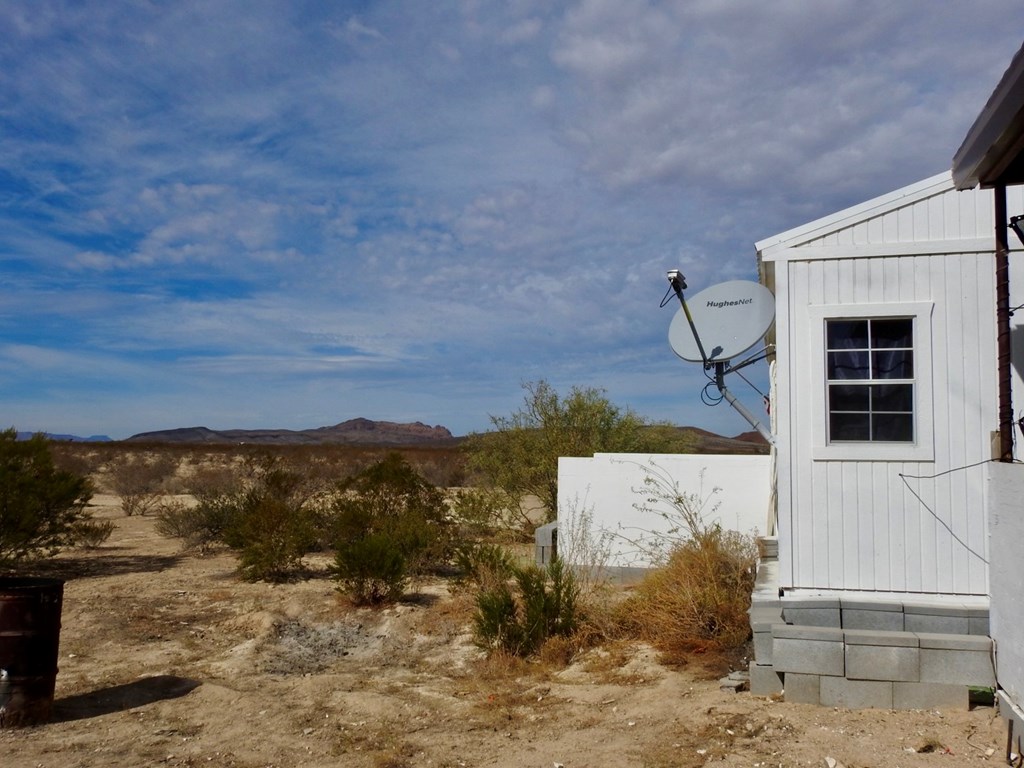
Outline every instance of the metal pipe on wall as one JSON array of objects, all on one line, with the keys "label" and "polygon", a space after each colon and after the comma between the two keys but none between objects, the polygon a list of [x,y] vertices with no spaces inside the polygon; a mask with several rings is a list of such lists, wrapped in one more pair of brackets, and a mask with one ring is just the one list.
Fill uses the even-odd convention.
[{"label": "metal pipe on wall", "polygon": [[1006,186],[1001,183],[994,188],[995,204],[995,257],[998,387],[999,461],[1012,462],[1014,458],[1013,437],[1014,425],[1012,399],[1010,312],[1009,287],[1009,251]]}]

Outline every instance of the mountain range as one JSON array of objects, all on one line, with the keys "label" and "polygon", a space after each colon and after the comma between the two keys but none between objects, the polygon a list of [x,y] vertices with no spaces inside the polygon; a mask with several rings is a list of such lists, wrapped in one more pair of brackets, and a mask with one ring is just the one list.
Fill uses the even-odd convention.
[{"label": "mountain range", "polygon": [[[421,422],[401,423],[356,418],[330,426],[301,430],[277,429],[239,429],[215,430],[200,426],[143,432],[127,438],[125,442],[146,443],[202,444],[318,445],[329,444],[368,446],[434,446],[455,445],[465,438],[455,436],[444,426],[431,426]],[[676,427],[679,431],[689,433],[693,441],[693,450],[698,453],[717,454],[759,454],[768,452],[768,445],[757,432],[746,432],[733,437],[726,437],[695,427]],[[96,435],[87,437],[59,434],[46,434],[52,440],[78,442],[101,442],[112,441],[107,435]],[[34,433],[18,431],[18,439],[28,439]]]},{"label": "mountain range", "polygon": [[245,443],[287,445],[310,444],[343,444],[406,445],[451,443],[457,440],[448,429],[442,426],[430,426],[421,422],[399,423],[356,418],[331,426],[302,430],[274,429],[247,429],[213,430],[201,426],[146,432],[131,436],[126,440],[136,442],[206,443]]}]

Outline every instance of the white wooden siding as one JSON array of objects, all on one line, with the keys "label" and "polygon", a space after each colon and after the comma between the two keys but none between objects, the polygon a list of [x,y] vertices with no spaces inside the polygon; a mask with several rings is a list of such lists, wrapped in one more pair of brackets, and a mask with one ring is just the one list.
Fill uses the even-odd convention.
[{"label": "white wooden siding", "polygon": [[[788,354],[779,360],[790,372],[794,395],[782,417],[791,436],[788,499],[792,509],[791,544],[792,587],[967,594],[985,594],[987,586],[983,467],[957,469],[990,457],[990,432],[996,427],[994,284],[991,254],[956,255],[831,261],[791,261],[787,265]],[[811,453],[816,430],[825,430],[825,414],[814,412],[811,388],[824,386],[824,373],[811,363],[815,335],[823,332],[809,321],[809,305],[915,302],[934,301],[932,370],[917,373],[933,378],[932,412],[917,415],[934,421],[935,462],[816,461]]]},{"label": "white wooden siding", "polygon": [[[970,466],[991,458],[991,432],[997,428],[996,353],[992,191],[959,192],[938,177],[779,236],[758,247],[776,291],[778,500],[781,586],[789,588],[984,596],[988,589],[985,465]],[[812,452],[816,430],[825,430],[826,415],[814,407],[814,388],[824,388],[824,372],[810,361],[823,329],[810,321],[811,307],[822,305],[931,302],[932,367],[918,376],[932,376],[932,408],[918,416],[933,420],[934,461],[870,461],[816,460]],[[1009,213],[1024,213],[1024,189],[1010,189]],[[1024,393],[1018,354],[1014,380],[1017,393]],[[1014,342],[1024,353],[1024,328],[1016,328]],[[1020,415],[1024,402],[1017,398],[1015,408]]]}]

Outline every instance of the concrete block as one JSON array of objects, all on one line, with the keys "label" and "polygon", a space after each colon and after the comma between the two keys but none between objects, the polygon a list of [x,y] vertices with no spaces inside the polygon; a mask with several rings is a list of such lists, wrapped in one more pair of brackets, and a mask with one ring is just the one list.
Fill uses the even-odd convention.
[{"label": "concrete block", "polygon": [[851,629],[843,631],[844,641],[849,645],[884,646],[915,648],[920,646],[919,636],[913,633],[878,630],[860,630]]},{"label": "concrete block", "polygon": [[969,617],[963,616],[942,616],[930,614],[904,614],[904,625],[905,631],[927,633],[961,634],[968,635],[970,627]]},{"label": "concrete block", "polygon": [[779,639],[815,640],[820,641],[842,643],[845,635],[842,630],[836,627],[826,627],[803,625],[777,624],[772,626],[773,637]]},{"label": "concrete block", "polygon": [[852,680],[895,681],[917,682],[920,678],[920,650],[916,647],[908,647],[869,645],[846,645],[845,676]]},{"label": "concrete block", "polygon": [[969,706],[969,690],[967,686],[955,684],[910,682],[895,682],[893,692],[893,709],[944,709],[967,710]]},{"label": "concrete block", "polygon": [[990,636],[990,623],[988,613],[983,617],[968,617],[968,631],[970,635],[986,636]]},{"label": "concrete block", "polygon": [[965,635],[969,633],[971,610],[964,606],[919,605],[912,604],[904,604],[904,630],[910,632],[961,634]]},{"label": "concrete block", "polygon": [[920,682],[950,683],[968,686],[995,687],[994,667],[991,652],[950,649],[927,648],[922,646],[920,650]]},{"label": "concrete block", "polygon": [[764,665],[752,662],[748,666],[750,686],[750,690],[753,695],[766,696],[781,694],[783,690],[783,676],[776,671],[772,665]]},{"label": "concrete block", "polygon": [[799,703],[816,705],[820,704],[820,686],[821,676],[793,673],[786,673],[783,678],[784,686],[784,701],[792,703]]},{"label": "concrete block", "polygon": [[851,680],[841,677],[822,677],[820,681],[819,700],[821,705],[851,708],[872,708],[891,709],[893,705],[893,683],[889,681],[859,680]]},{"label": "concrete block", "polygon": [[929,633],[916,633],[920,647],[932,649],[973,651],[985,652],[991,654],[992,648],[992,641],[989,637],[985,637],[957,634]]},{"label": "concrete block", "polygon": [[772,662],[777,671],[788,673],[792,672],[804,674],[829,675],[842,676],[845,672],[845,658],[843,642],[802,639],[789,639],[776,637],[773,642]]},{"label": "concrete block", "polygon": [[758,664],[765,665],[769,665],[773,663],[773,638],[770,629],[767,631],[754,631],[753,636],[754,652],[754,656]]},{"label": "concrete block", "polygon": [[805,626],[833,627],[837,628],[841,626],[841,613],[839,600],[833,599],[824,599],[820,600],[783,600],[782,605],[784,620],[788,623]]},{"label": "concrete block", "polygon": [[898,632],[904,630],[904,616],[901,603],[890,603],[863,601],[841,600],[841,621],[843,629],[856,629],[890,631]]},{"label": "concrete block", "polygon": [[752,628],[756,631],[759,625],[781,624],[785,623],[782,617],[781,607],[777,605],[773,606],[760,604],[755,602],[748,611]]}]

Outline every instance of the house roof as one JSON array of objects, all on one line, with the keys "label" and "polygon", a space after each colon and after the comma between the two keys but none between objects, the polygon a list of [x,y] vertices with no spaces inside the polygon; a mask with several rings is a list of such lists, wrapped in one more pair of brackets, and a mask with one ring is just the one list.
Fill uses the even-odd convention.
[{"label": "house roof", "polygon": [[946,171],[929,178],[799,226],[755,243],[758,257],[771,260],[772,253],[801,246],[857,224],[913,204],[921,200],[955,189],[950,171]]},{"label": "house roof", "polygon": [[953,158],[952,175],[958,189],[968,189],[979,185],[983,187],[1020,184],[1024,183],[1024,45],[1015,56]]}]

